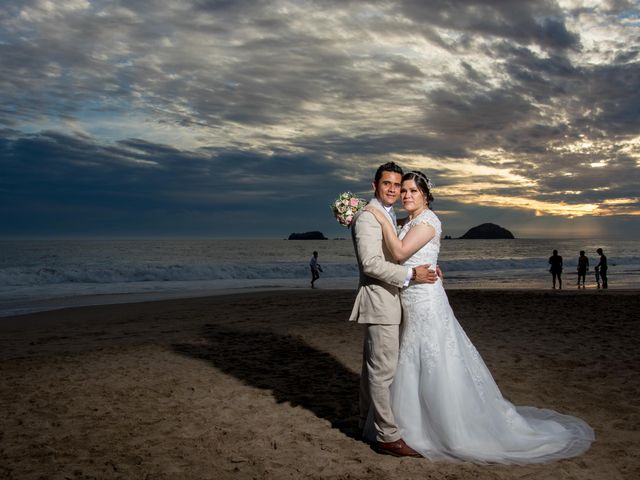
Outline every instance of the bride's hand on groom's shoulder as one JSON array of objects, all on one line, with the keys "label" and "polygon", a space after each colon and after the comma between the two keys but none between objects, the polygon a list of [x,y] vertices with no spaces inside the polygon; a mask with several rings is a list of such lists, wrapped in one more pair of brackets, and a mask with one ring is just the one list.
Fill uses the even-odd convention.
[{"label": "bride's hand on groom's shoulder", "polygon": [[369,204],[370,205],[366,205],[363,209],[364,211],[372,213],[378,222],[381,223],[385,220],[380,211],[373,206]]}]

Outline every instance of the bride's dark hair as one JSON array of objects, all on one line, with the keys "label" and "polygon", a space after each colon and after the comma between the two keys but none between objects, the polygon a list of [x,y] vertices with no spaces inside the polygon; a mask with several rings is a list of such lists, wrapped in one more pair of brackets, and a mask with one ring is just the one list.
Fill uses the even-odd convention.
[{"label": "bride's dark hair", "polygon": [[402,182],[409,180],[413,180],[424,195],[428,205],[429,205],[435,200],[431,192],[429,187],[430,183],[429,179],[420,171],[411,171],[404,174],[402,178]]}]

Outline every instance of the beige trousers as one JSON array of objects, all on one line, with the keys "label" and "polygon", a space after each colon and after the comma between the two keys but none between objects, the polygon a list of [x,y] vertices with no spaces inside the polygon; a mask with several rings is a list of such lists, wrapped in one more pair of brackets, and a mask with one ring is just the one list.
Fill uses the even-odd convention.
[{"label": "beige trousers", "polygon": [[390,389],[397,368],[399,345],[399,325],[365,324],[366,328],[364,342],[360,390],[360,418],[361,426],[365,425],[369,410],[371,408],[378,441],[383,442],[392,442],[398,440],[400,436],[392,411]]}]

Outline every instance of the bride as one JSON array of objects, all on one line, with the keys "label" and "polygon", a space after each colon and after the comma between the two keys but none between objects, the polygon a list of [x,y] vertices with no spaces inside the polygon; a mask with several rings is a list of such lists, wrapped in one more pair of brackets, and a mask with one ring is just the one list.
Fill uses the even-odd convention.
[{"label": "bride", "polygon": [[[516,406],[505,400],[484,362],[454,316],[441,281],[437,280],[435,284],[411,284],[402,291],[403,327],[398,366],[391,389],[392,409],[402,436],[408,445],[429,459],[458,459],[475,462],[522,463],[540,463],[580,455],[588,449],[595,436],[591,427],[581,419],[544,409]],[[436,265],[440,246],[441,222],[428,206],[433,200],[430,181],[420,172],[412,171],[402,177],[401,199],[409,217],[397,237],[395,228],[381,211],[371,207],[366,207],[381,224],[385,243],[398,261],[407,266],[426,264]]]}]

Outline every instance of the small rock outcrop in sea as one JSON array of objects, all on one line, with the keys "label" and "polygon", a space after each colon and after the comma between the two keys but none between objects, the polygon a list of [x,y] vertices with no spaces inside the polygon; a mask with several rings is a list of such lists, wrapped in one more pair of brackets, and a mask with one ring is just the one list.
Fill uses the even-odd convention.
[{"label": "small rock outcrop in sea", "polygon": [[464,235],[459,238],[464,239],[515,239],[514,235],[508,230],[495,224],[489,223],[485,223],[469,229]]},{"label": "small rock outcrop in sea", "polygon": [[310,231],[312,232],[296,233],[291,233],[288,238],[288,240],[327,240],[328,238],[324,236],[322,232],[318,231]]}]

